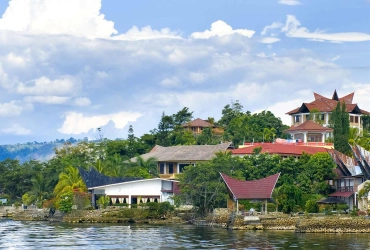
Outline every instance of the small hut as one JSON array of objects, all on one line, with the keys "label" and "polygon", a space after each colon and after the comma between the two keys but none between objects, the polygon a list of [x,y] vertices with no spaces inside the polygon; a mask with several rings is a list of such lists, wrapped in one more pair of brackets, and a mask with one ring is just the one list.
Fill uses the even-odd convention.
[{"label": "small hut", "polygon": [[257,180],[245,181],[235,179],[224,174],[220,172],[220,174],[224,181],[228,189],[230,198],[236,203],[236,211],[239,211],[238,204],[238,200],[246,199],[255,201],[256,200],[264,202],[264,212],[267,213],[267,201],[272,198],[272,193],[275,186],[280,175],[280,173],[275,174],[271,176],[261,179]]}]

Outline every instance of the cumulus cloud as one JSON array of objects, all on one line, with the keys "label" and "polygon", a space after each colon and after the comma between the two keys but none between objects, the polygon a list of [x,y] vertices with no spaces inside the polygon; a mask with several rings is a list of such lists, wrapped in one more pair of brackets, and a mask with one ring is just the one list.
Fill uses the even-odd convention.
[{"label": "cumulus cloud", "polygon": [[172,77],[163,79],[160,83],[162,86],[167,87],[177,87],[181,85],[181,82],[179,78],[175,76]]},{"label": "cumulus cloud", "polygon": [[[261,33],[261,35],[268,35],[272,36],[271,33],[272,31],[276,31],[276,29],[278,29],[284,26],[284,24],[280,22],[274,22],[270,25],[268,25],[264,27]],[[276,33],[272,33],[275,34],[276,36]]]},{"label": "cumulus cloud", "polygon": [[11,101],[13,102],[5,103],[0,103],[0,116],[16,116],[21,114],[24,108],[22,106],[18,105],[17,105],[15,101]]},{"label": "cumulus cloud", "polygon": [[270,44],[275,43],[280,41],[280,40],[279,38],[271,37],[264,37],[266,38],[262,38],[261,42],[266,44]]},{"label": "cumulus cloud", "polygon": [[124,128],[129,122],[133,122],[143,115],[137,112],[120,112],[112,114],[101,115],[89,116],[85,116],[84,114],[75,112],[70,112],[65,115],[65,120],[62,127],[57,130],[63,134],[76,134],[87,133],[91,129],[95,129],[104,126],[108,124],[108,122],[113,121],[115,125],[115,128],[120,129]]},{"label": "cumulus cloud", "polygon": [[70,97],[56,96],[26,96],[22,99],[26,102],[29,103],[35,103],[48,104],[55,105],[66,104],[70,101]]},{"label": "cumulus cloud", "polygon": [[31,131],[17,124],[13,124],[12,126],[5,128],[1,129],[0,131],[5,134],[22,135],[26,135],[30,134]]},{"label": "cumulus cloud", "polygon": [[85,97],[81,97],[79,98],[75,98],[74,100],[74,104],[77,106],[90,106],[91,102],[89,98]]},{"label": "cumulus cloud", "polygon": [[315,30],[314,32],[310,32],[307,28],[301,26],[301,24],[294,15],[287,15],[287,19],[284,27],[282,27],[281,31],[285,32],[287,37],[300,38],[304,38],[309,39],[315,41],[320,41],[343,42],[357,42],[370,41],[370,34],[363,33],[357,32],[350,32],[332,33],[328,33],[324,31],[320,30]]},{"label": "cumulus cloud", "polygon": [[278,3],[286,5],[299,5],[302,3],[296,0],[279,0]]},{"label": "cumulus cloud", "polygon": [[164,28],[160,30],[155,30],[148,26],[141,28],[141,31],[138,27],[134,26],[133,27],[126,32],[126,33],[118,35],[113,37],[114,40],[134,40],[132,41],[139,40],[161,39],[165,38],[172,39],[182,39],[181,35],[180,33],[176,31],[172,31],[168,28]]},{"label": "cumulus cloud", "polygon": [[8,7],[0,20],[0,30],[7,30],[32,34],[42,34],[69,35],[80,36],[90,38],[108,38],[113,34],[118,33],[114,28],[114,23],[106,20],[104,15],[100,13],[101,5],[101,0],[40,0],[36,1],[30,0],[10,0]]},{"label": "cumulus cloud", "polygon": [[228,35],[237,34],[250,38],[254,35],[255,31],[246,29],[237,29],[235,30],[229,25],[225,22],[221,20],[215,21],[217,22],[212,23],[211,28],[210,30],[206,30],[202,32],[195,32],[191,34],[191,38],[198,39],[209,39],[210,37],[217,36],[221,37],[224,36]]},{"label": "cumulus cloud", "polygon": [[60,79],[51,80],[47,77],[43,76],[43,77],[30,81],[26,83],[20,83],[15,91],[19,94],[30,95],[63,95],[74,94],[78,89],[78,83],[73,77],[67,76]]}]

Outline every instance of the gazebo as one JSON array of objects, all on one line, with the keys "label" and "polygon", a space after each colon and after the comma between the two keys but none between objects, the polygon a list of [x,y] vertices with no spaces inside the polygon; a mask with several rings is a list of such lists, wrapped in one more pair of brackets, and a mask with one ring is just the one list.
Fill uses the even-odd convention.
[{"label": "gazebo", "polygon": [[236,210],[239,211],[238,204],[238,200],[242,199],[253,200],[259,200],[265,202],[265,213],[267,213],[267,199],[271,199],[273,190],[275,186],[280,175],[280,173],[275,174],[262,179],[257,180],[245,181],[235,179],[222,173],[220,174],[224,181],[228,189],[230,197],[236,204]]}]

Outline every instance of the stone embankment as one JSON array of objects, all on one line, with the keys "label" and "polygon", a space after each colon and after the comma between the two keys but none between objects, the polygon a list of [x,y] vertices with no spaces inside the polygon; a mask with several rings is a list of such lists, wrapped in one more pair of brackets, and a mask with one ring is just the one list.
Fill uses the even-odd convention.
[{"label": "stone embankment", "polygon": [[326,218],[319,218],[303,219],[299,220],[296,226],[296,232],[301,233],[370,233],[370,221],[362,217],[358,218],[344,217],[330,218]]}]

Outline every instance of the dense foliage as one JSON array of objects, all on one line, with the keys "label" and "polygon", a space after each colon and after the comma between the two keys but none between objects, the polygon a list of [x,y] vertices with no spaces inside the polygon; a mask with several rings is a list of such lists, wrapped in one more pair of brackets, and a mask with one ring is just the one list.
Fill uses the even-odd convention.
[{"label": "dense foliage", "polygon": [[228,196],[228,192],[220,176],[220,172],[241,180],[253,180],[263,178],[277,173],[281,173],[280,177],[275,190],[273,196],[280,210],[288,213],[298,209],[304,210],[308,200],[313,199],[317,200],[318,195],[327,195],[332,191],[326,181],[335,177],[333,170],[335,166],[330,156],[325,153],[318,153],[312,156],[305,154],[297,161],[292,158],[282,160],[280,156],[263,153],[264,154],[257,153],[251,156],[239,157],[234,157],[229,153],[220,153],[211,161],[193,166],[187,166],[183,174],[179,177],[181,190],[181,195],[177,197],[184,203],[190,203],[198,207],[201,213],[206,213],[217,207],[225,207]]}]

